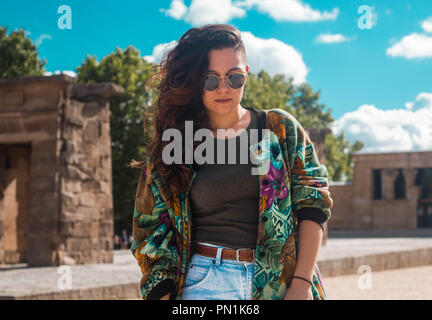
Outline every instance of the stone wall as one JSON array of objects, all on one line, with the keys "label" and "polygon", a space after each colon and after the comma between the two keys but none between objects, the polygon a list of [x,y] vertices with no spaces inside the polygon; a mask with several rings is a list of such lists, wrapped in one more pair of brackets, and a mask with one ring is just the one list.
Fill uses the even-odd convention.
[{"label": "stone wall", "polygon": [[331,217],[328,223],[328,227],[330,230],[339,229],[349,229],[352,224],[352,220],[353,216],[351,215],[352,209],[353,211],[352,204],[353,197],[352,192],[352,184],[339,184],[331,183],[329,188],[331,196],[333,200],[333,205],[331,209]]},{"label": "stone wall", "polygon": [[[113,236],[113,219],[110,128],[109,123],[110,114],[108,100],[110,96],[121,93],[123,89],[112,84],[78,85],[75,79],[64,75],[48,77],[34,77],[0,80],[0,144],[4,147],[30,145],[31,151],[30,160],[28,206],[27,219],[24,230],[28,243],[26,259],[29,266],[45,266],[52,265],[112,262]],[[12,197],[0,199],[0,209],[8,201],[15,201]],[[4,220],[7,211],[0,215],[0,220]],[[0,248],[2,245],[2,233],[0,233]],[[0,263],[14,263],[0,260]]]},{"label": "stone wall", "polygon": [[[328,227],[332,229],[352,229],[411,230],[417,228],[417,208],[420,195],[420,187],[415,184],[415,179],[419,168],[432,168],[432,151],[420,151],[419,152],[360,154],[354,154],[354,172],[352,185],[333,185],[330,189],[334,201],[333,216]],[[400,169],[405,180],[405,191],[406,197],[402,199],[395,199],[394,189],[395,181]],[[374,191],[373,170],[380,170],[382,182],[382,198],[374,199]]]}]

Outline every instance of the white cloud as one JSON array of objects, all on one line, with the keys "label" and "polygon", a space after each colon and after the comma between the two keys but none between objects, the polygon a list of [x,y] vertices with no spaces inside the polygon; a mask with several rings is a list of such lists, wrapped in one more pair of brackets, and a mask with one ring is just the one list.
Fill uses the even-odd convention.
[{"label": "white cloud", "polygon": [[62,74],[66,75],[70,77],[77,77],[77,75],[75,71],[69,70],[64,70],[62,71],[56,70],[54,73],[49,71],[44,73],[43,75],[46,76],[58,75]]},{"label": "white cloud", "polygon": [[382,152],[426,150],[432,150],[432,93],[421,93],[417,95],[415,102],[407,102],[405,105],[407,109],[382,110],[373,105],[366,104],[361,106],[355,111],[344,114],[333,126],[334,133],[338,134],[343,130],[347,139],[352,143],[356,140],[360,140],[366,144],[362,152]]},{"label": "white cloud", "polygon": [[429,16],[426,20],[422,21],[422,25],[421,23],[422,28],[425,32],[430,33],[432,32],[432,15],[430,18]]},{"label": "white cloud", "polygon": [[212,0],[193,0],[188,8],[184,3],[183,0],[173,0],[169,9],[160,9],[161,12],[165,12],[165,14],[177,20],[181,19],[194,26],[199,26],[211,23],[226,23],[234,18],[241,18],[246,16],[246,11],[238,6],[230,0],[220,0],[216,1]]},{"label": "white cloud", "polygon": [[293,47],[279,40],[272,38],[268,39],[264,39],[256,37],[250,32],[241,32],[242,39],[244,43],[247,53],[247,60],[253,73],[257,73],[263,69],[271,75],[282,74],[287,77],[293,77],[293,83],[297,85],[306,82],[306,78],[308,70],[300,52]]},{"label": "white cloud", "polygon": [[411,111],[414,105],[414,103],[412,102],[406,102],[405,105],[406,108]]},{"label": "white cloud", "polygon": [[193,0],[188,8],[182,0],[172,0],[169,9],[160,9],[164,14],[177,20],[182,20],[194,26],[199,26],[211,23],[226,23],[235,18],[244,18],[246,15],[246,10],[256,9],[258,12],[270,15],[275,21],[313,22],[325,20],[335,20],[339,14],[339,8],[333,8],[331,12],[327,11],[320,12],[319,10],[312,9],[309,4],[304,3],[300,0],[240,0],[236,1],[228,0]]},{"label": "white cloud", "polygon": [[334,43],[350,41],[351,39],[344,36],[345,35],[339,34],[320,34],[316,39],[317,42],[322,43]]},{"label": "white cloud", "polygon": [[173,0],[170,5],[170,9],[160,9],[161,12],[165,12],[165,15],[173,18],[177,20],[179,20],[184,16],[187,11],[187,7],[184,3],[183,0]]},{"label": "white cloud", "polygon": [[52,36],[47,34],[43,34],[39,36],[35,41],[35,45],[38,47],[40,46],[45,39],[47,39],[51,40],[52,38]]},{"label": "white cloud", "polygon": [[432,111],[432,93],[429,93],[423,92],[419,94],[418,94],[415,101],[413,102],[409,102],[405,103],[410,106],[410,110],[413,111],[417,111],[421,109],[428,108]]},{"label": "white cloud", "polygon": [[404,37],[398,42],[386,50],[387,55],[394,57],[403,57],[407,59],[420,58],[432,58],[432,36],[428,36],[423,34],[413,33]]},{"label": "white cloud", "polygon": [[149,62],[156,63],[160,63],[161,60],[165,53],[172,49],[177,43],[177,41],[172,41],[168,43],[163,43],[159,44],[153,48],[153,50],[152,55],[143,57]]},{"label": "white cloud", "polygon": [[[251,32],[241,32],[241,36],[244,43],[247,54],[247,61],[250,67],[250,71],[256,74],[263,69],[272,76],[278,73],[285,75],[287,79],[293,77],[293,84],[297,85],[306,82],[306,78],[308,70],[301,54],[293,47],[277,39],[264,39],[256,37]],[[152,55],[148,56],[144,56],[148,62],[159,63],[163,56],[167,51],[172,49],[177,41],[172,41],[169,43],[162,43],[154,47]]]},{"label": "white cloud", "polygon": [[277,21],[311,22],[325,20],[335,20],[339,14],[339,9],[335,8],[330,12],[325,11],[323,12],[311,8],[308,4],[304,3],[300,0],[246,0],[241,2],[237,2],[238,5],[249,9],[255,7],[259,12],[268,14]]}]

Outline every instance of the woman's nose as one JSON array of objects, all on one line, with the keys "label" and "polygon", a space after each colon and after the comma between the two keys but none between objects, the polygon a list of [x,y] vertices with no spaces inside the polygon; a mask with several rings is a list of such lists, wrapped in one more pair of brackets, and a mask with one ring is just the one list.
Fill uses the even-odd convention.
[{"label": "woman's nose", "polygon": [[229,87],[227,82],[227,78],[225,77],[221,77],[220,80],[220,84],[218,89],[221,90],[229,90]]}]

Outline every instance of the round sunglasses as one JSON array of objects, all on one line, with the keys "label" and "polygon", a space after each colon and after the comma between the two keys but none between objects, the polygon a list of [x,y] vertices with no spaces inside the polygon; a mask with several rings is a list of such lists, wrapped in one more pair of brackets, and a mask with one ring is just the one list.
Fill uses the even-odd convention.
[{"label": "round sunglasses", "polygon": [[238,89],[242,87],[245,83],[247,78],[244,74],[240,73],[232,73],[224,76],[212,75],[207,75],[207,76],[204,83],[204,89],[208,91],[213,91],[217,89],[219,87],[221,78],[225,78],[229,87],[233,89]]}]

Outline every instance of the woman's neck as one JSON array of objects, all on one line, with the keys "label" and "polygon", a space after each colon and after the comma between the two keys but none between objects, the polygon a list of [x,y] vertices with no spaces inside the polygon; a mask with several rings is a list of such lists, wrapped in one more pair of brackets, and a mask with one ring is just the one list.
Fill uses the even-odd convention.
[{"label": "woman's neck", "polygon": [[230,113],[225,115],[209,114],[210,119],[210,125],[212,130],[221,129],[232,129],[236,130],[247,127],[249,123],[249,111],[240,105]]},{"label": "woman's neck", "polygon": [[235,131],[231,133],[228,130],[228,136],[223,135],[225,138],[235,136],[239,134],[245,130],[242,130],[247,128],[249,124],[251,119],[250,115],[250,111],[244,108],[239,105],[239,107],[229,114],[220,116],[218,115],[214,115],[210,114],[210,125],[214,136],[218,137],[217,133],[217,129],[224,129],[226,130],[231,129]]}]

